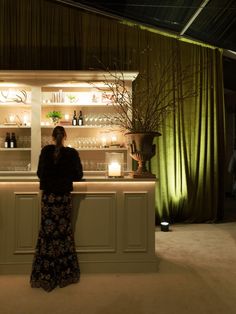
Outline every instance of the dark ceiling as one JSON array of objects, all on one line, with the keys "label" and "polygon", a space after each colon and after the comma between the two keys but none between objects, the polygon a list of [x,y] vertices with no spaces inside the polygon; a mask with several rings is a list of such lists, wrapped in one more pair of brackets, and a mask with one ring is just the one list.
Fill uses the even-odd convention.
[{"label": "dark ceiling", "polygon": [[101,0],[52,0],[54,1],[89,11],[120,19],[124,19],[162,30],[170,32],[176,35],[206,43],[224,49],[224,80],[225,88],[231,91],[236,91],[236,0],[117,0],[113,1]]},{"label": "dark ceiling", "polygon": [[57,0],[57,2],[65,3],[88,10],[98,12],[115,17],[132,21],[156,28],[165,30],[184,37],[190,38],[222,48],[236,51],[236,0],[117,0],[113,1],[97,0]]}]

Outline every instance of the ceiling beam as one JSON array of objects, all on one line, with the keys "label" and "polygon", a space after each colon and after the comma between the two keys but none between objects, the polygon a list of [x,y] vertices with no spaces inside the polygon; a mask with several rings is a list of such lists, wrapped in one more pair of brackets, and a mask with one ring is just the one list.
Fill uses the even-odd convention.
[{"label": "ceiling beam", "polygon": [[52,0],[52,1],[67,5],[80,9],[81,9],[94,13],[100,14],[107,17],[115,19],[123,19],[120,16],[100,10],[96,8],[86,5],[82,4],[79,2],[71,0]]},{"label": "ceiling beam", "polygon": [[192,24],[201,12],[210,1],[211,0],[204,0],[196,11],[189,20],[182,30],[181,29],[180,36],[182,36]]}]

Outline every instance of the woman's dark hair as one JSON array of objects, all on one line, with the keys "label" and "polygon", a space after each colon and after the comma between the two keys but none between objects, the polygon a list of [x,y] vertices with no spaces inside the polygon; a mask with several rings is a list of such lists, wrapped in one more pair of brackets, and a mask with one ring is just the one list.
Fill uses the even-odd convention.
[{"label": "woman's dark hair", "polygon": [[57,126],[53,129],[52,136],[55,141],[56,147],[55,146],[54,159],[56,163],[58,159],[60,154],[60,150],[63,145],[63,139],[66,137],[66,133],[64,127],[61,126]]},{"label": "woman's dark hair", "polygon": [[57,126],[53,129],[52,136],[54,139],[57,147],[58,146],[62,146],[63,137],[64,138],[66,137],[66,133],[64,127],[60,126]]}]

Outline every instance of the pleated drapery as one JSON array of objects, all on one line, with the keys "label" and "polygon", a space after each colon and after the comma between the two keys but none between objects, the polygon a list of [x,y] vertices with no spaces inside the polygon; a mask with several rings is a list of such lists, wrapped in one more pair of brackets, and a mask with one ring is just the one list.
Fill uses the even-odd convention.
[{"label": "pleated drapery", "polygon": [[[100,68],[98,60],[111,69],[115,67],[121,70],[133,70],[147,73],[155,82],[161,79],[160,74],[153,65],[158,62],[164,66],[173,51],[173,47],[178,47],[178,73],[187,68],[192,73],[191,80],[191,88],[197,91],[197,96],[178,103],[176,114],[169,115],[165,124],[161,130],[162,136],[156,139],[157,153],[152,162],[152,170],[157,174],[158,180],[156,187],[156,206],[157,220],[167,218],[173,221],[189,221],[193,222],[214,221],[222,216],[224,188],[224,109],[222,67],[222,55],[220,50],[215,48],[184,41],[133,25],[57,3],[53,1],[41,0],[0,0],[0,70],[27,70],[31,69],[40,70],[91,70]],[[183,80],[179,93],[184,92],[188,87]]]}]

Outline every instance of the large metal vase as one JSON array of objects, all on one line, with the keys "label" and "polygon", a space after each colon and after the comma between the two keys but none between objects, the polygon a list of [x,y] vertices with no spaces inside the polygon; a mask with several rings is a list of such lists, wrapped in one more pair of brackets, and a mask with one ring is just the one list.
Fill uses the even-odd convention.
[{"label": "large metal vase", "polygon": [[132,133],[130,132],[125,134],[128,140],[129,153],[132,158],[138,162],[138,169],[132,173],[132,176],[136,178],[155,178],[155,175],[150,172],[147,168],[146,165],[156,153],[156,146],[153,142],[154,137],[158,136],[162,135],[161,134],[157,132],[141,133]]}]

